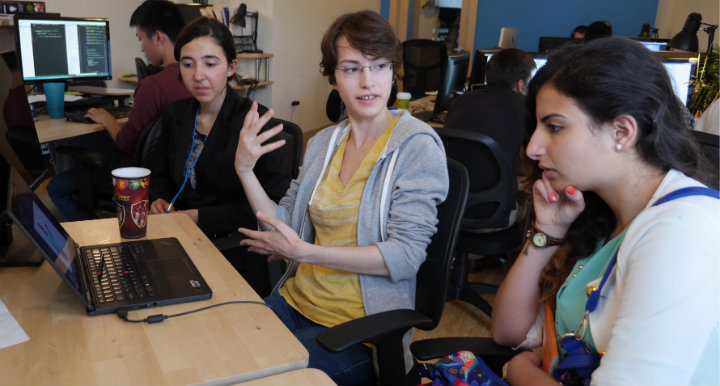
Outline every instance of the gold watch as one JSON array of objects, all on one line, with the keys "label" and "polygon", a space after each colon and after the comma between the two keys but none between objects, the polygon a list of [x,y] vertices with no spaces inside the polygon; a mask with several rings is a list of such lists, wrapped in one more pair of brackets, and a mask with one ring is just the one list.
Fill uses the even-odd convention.
[{"label": "gold watch", "polygon": [[529,228],[527,232],[526,237],[535,247],[540,248],[544,248],[552,246],[559,245],[566,241],[563,239],[554,238],[540,231],[532,224],[531,228]]}]

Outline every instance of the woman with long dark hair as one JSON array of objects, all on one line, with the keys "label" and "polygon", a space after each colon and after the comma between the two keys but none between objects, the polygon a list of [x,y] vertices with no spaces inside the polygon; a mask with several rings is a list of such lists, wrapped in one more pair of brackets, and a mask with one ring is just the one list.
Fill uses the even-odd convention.
[{"label": "woman with long dark hair", "polygon": [[[640,44],[623,38],[607,38],[564,49],[552,56],[531,82],[528,96],[530,113],[536,118],[536,127],[525,153],[538,163],[542,176],[532,185],[535,217],[528,240],[497,294],[492,320],[492,338],[503,345],[527,345],[542,323],[545,303],[554,315],[555,336],[545,336],[545,344],[559,340],[561,364],[567,349],[562,339],[567,333],[602,358],[591,376],[592,384],[718,384],[719,264],[720,200],[715,197],[687,196],[665,202],[662,197],[681,188],[703,187],[701,156],[691,137],[682,109],[661,62]],[[530,351],[515,356],[508,366],[508,380],[513,384],[557,384],[557,380],[540,368],[540,358]]]}]

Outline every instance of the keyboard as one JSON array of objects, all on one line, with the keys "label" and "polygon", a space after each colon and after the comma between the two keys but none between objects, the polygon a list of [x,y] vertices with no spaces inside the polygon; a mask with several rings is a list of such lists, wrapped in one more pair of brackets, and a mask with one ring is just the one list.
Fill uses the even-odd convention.
[{"label": "keyboard", "polygon": [[90,119],[85,117],[89,108],[94,107],[100,107],[105,108],[115,119],[123,118],[127,117],[131,107],[127,106],[92,106],[90,107],[84,107],[68,109],[66,108],[65,112],[65,116],[68,121],[71,121],[85,123],[95,123]]},{"label": "keyboard", "polygon": [[149,275],[138,267],[137,261],[141,260],[142,251],[139,245],[122,245],[120,246],[100,247],[85,251],[85,258],[92,277],[92,285],[99,303],[110,303],[156,296],[155,287],[151,281]]},{"label": "keyboard", "polygon": [[447,111],[439,112],[441,113],[436,114],[431,110],[426,110],[413,113],[412,114],[414,117],[425,122],[430,122],[430,121],[438,123],[444,123],[447,115]]}]

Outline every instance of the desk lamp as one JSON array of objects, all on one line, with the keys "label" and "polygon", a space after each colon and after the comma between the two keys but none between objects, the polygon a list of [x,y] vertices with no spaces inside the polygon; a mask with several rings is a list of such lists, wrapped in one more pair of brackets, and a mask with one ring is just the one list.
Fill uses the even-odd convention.
[{"label": "desk lamp", "polygon": [[698,43],[697,32],[700,28],[702,17],[700,13],[690,13],[687,18],[682,30],[675,35],[669,42],[668,47],[669,48],[680,50],[696,52],[698,51]]}]

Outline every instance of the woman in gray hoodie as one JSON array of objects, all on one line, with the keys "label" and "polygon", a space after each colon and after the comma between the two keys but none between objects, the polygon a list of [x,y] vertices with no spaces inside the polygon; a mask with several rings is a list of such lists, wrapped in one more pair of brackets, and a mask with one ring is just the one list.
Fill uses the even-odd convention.
[{"label": "woman in gray hoodie", "polygon": [[[429,126],[402,110],[389,110],[386,105],[398,69],[402,64],[401,45],[389,23],[376,12],[363,11],[341,16],[328,29],[321,44],[323,73],[338,92],[347,109],[348,119],[321,131],[309,141],[300,173],[278,205],[274,204],[263,190],[252,170],[259,156],[284,145],[283,141],[263,144],[281,130],[281,126],[259,134],[260,128],[271,118],[272,110],[260,117],[254,109],[246,117],[238,145],[235,165],[237,173],[263,230],[240,229],[248,238],[241,243],[252,251],[288,260],[288,271],[266,302],[303,343],[310,353],[309,367],[322,369],[339,385],[366,383],[374,378],[371,349],[361,344],[339,353],[330,353],[316,344],[315,337],[319,331],[355,318],[388,310],[414,308],[415,276],[426,255],[426,248],[436,230],[436,206],[444,200],[448,187],[445,153],[440,139]],[[412,337],[409,333],[405,338],[408,370],[412,362],[407,348]]]}]

